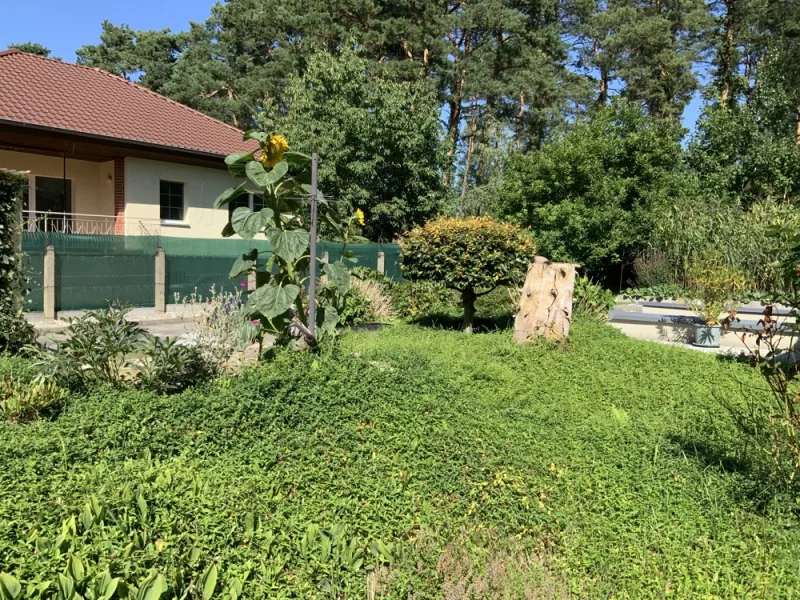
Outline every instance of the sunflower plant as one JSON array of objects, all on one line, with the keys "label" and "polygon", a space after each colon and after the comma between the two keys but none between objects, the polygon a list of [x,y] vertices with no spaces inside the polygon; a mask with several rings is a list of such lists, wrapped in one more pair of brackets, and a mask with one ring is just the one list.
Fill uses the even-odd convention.
[{"label": "sunflower plant", "polygon": [[[287,140],[282,135],[253,131],[245,133],[244,140],[256,140],[260,146],[253,151],[232,154],[224,159],[233,177],[246,179],[240,185],[225,190],[215,201],[214,208],[221,208],[240,197],[251,194],[261,201],[253,203],[265,208],[253,211],[246,207],[236,208],[222,233],[226,238],[235,235],[248,240],[263,234],[271,245],[271,252],[253,250],[236,258],[230,273],[230,279],[255,273],[256,288],[248,297],[247,308],[254,320],[260,324],[262,332],[274,335],[278,344],[315,347],[321,335],[332,335],[339,319],[337,309],[338,297],[349,293],[349,271],[343,261],[322,265],[322,273],[327,275],[331,290],[318,300],[317,321],[317,336],[313,335],[309,327],[307,286],[310,263],[310,236],[305,219],[304,204],[311,192],[310,156],[290,150]],[[345,226],[322,194],[317,192],[319,219],[335,232],[342,232]],[[266,255],[266,260],[260,261],[260,255]]]}]

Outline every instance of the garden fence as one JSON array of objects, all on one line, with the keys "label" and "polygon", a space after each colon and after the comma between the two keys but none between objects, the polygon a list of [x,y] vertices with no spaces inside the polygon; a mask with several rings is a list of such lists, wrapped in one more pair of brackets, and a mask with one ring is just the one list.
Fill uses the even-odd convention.
[{"label": "garden fence", "polygon": [[[24,232],[23,247],[30,292],[27,298],[27,309],[36,312],[45,310],[47,281],[51,287],[52,310],[67,310],[103,308],[112,300],[132,306],[156,306],[157,275],[156,254],[161,248],[164,258],[163,291],[166,303],[179,303],[194,293],[207,298],[212,288],[217,291],[232,290],[245,281],[244,277],[233,280],[227,278],[236,256],[255,248],[268,253],[272,250],[267,240],[177,238],[157,236],[82,235],[58,233]],[[357,265],[379,270],[379,253],[383,255],[382,265],[385,275],[396,282],[402,280],[399,246],[392,244],[350,244],[346,247],[358,260]],[[342,243],[318,242],[317,255],[333,262],[339,259],[344,249]],[[49,263],[54,273],[47,273]],[[52,249],[48,263],[48,247]]]}]

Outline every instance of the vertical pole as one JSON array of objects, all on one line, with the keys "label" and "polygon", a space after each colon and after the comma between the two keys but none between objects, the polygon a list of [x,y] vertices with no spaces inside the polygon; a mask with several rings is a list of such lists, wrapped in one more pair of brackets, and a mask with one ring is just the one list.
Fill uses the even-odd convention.
[{"label": "vertical pole", "polygon": [[54,247],[50,245],[45,248],[43,275],[43,302],[44,320],[47,322],[55,320],[55,251]]},{"label": "vertical pole", "polygon": [[312,153],[311,180],[311,207],[310,230],[310,264],[309,287],[309,329],[312,335],[316,337],[316,255],[317,233],[317,216],[318,172],[318,157],[317,153]]},{"label": "vertical pole", "polygon": [[377,255],[377,271],[382,274],[385,274],[385,256],[383,251],[379,251]]},{"label": "vertical pole", "polygon": [[157,248],[155,256],[155,313],[166,313],[166,280],[165,273],[166,269],[165,260],[165,252],[163,248]]}]

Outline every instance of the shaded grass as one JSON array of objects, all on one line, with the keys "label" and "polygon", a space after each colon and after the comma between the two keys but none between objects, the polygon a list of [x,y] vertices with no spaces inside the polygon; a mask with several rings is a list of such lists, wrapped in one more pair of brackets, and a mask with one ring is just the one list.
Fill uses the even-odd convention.
[{"label": "shaded grass", "polygon": [[[792,598],[799,584],[800,529],[791,509],[760,495],[759,464],[744,448],[718,399],[736,403],[746,393],[763,393],[756,375],[744,365],[689,351],[628,339],[609,327],[580,320],[567,347],[513,344],[509,330],[470,336],[407,324],[348,336],[336,356],[281,355],[276,362],[208,387],[171,397],[101,391],[75,400],[57,420],[23,427],[0,423],[0,568],[31,576],[56,565],[32,554],[23,540],[32,526],[53,527],[95,493],[117,511],[130,502],[124,490],[142,486],[158,514],[176,517],[190,533],[175,545],[192,543],[219,560],[223,573],[241,572],[250,560],[247,597],[364,598],[370,586],[388,598],[498,597],[655,598]],[[320,537],[308,531],[341,525],[364,561],[357,569],[319,558]],[[169,568],[168,552],[127,567],[137,577],[149,567]],[[256,515],[255,532],[246,535],[245,514]]]}]

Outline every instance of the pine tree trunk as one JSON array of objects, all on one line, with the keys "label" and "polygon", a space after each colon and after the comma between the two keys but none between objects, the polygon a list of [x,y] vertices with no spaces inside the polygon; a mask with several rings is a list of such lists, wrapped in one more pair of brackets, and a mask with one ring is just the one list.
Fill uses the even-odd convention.
[{"label": "pine tree trunk", "polygon": [[732,100],[732,92],[733,82],[735,75],[735,68],[733,63],[733,59],[735,40],[735,17],[734,13],[735,5],[735,0],[725,0],[724,4],[726,10],[725,23],[726,31],[725,35],[724,48],[721,54],[722,58],[720,68],[722,83],[720,95],[720,100],[722,105],[728,105]]},{"label": "pine tree trunk", "polygon": [[529,267],[523,289],[518,312],[515,321],[514,339],[520,343],[524,343],[535,337],[542,336],[552,340],[560,340],[568,337],[572,318],[573,291],[577,265],[566,263],[552,263],[543,257],[537,257]]}]

